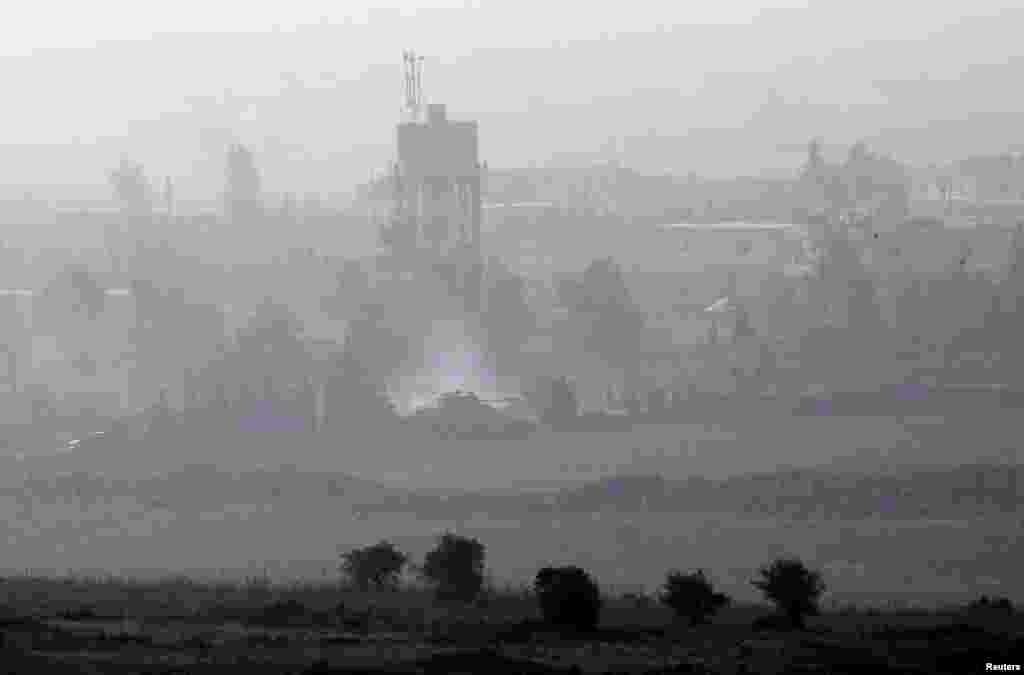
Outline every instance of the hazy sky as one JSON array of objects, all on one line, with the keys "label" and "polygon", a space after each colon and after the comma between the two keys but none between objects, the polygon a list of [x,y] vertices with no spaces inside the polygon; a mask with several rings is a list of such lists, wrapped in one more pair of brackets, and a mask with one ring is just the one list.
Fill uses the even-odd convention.
[{"label": "hazy sky", "polygon": [[388,45],[396,38],[418,36],[422,47],[437,55],[456,55],[483,46],[529,47],[546,46],[561,40],[591,39],[620,32],[644,32],[681,25],[789,24],[789,44],[775,46],[768,58],[791,51],[816,52],[836,44],[858,44],[864,39],[920,38],[940,27],[958,22],[966,15],[993,15],[1013,3],[932,1],[868,2],[851,3],[839,0],[810,3],[722,0],[712,3],[638,2],[625,3],[513,1],[426,3],[407,0],[399,3],[369,3],[356,0],[281,3],[273,2],[217,2],[190,0],[160,3],[102,0],[91,2],[41,0],[5,10],[2,50],[6,53],[22,53],[44,47],[87,47],[106,40],[137,40],[168,32],[253,32],[291,29],[312,23],[380,24],[373,41]]},{"label": "hazy sky", "polygon": [[[427,98],[448,103],[453,116],[480,119],[482,152],[492,165],[521,165],[556,158],[567,164],[616,152],[637,168],[726,175],[782,168],[799,159],[777,150],[819,134],[840,145],[862,137],[913,162],[940,161],[1014,142],[1024,99],[1014,86],[1024,54],[1020,46],[1024,13],[1003,2],[873,2],[760,3],[743,1],[622,3],[537,1],[400,4],[388,9],[377,3],[345,2],[237,3],[182,0],[175,2],[18,2],[0,25],[0,71],[6,91],[2,144],[79,143],[78,160],[62,163],[65,174],[89,173],[121,154],[137,155],[158,173],[180,173],[217,144],[200,140],[199,128],[229,129],[242,140],[266,151],[265,162],[293,162],[296,176],[316,175],[316,162],[333,162],[323,179],[358,179],[387,161],[399,99],[401,50],[413,47],[427,58],[424,75]],[[0,180],[9,180],[15,163],[24,175],[45,173],[45,166],[25,167],[27,151],[8,150]],[[236,95],[231,104],[223,102],[225,88]]]}]

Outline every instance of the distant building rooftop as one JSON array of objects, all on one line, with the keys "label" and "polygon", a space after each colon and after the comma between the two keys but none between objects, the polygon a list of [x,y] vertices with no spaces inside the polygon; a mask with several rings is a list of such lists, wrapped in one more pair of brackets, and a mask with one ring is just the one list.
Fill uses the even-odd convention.
[{"label": "distant building rooftop", "polygon": [[798,232],[803,230],[802,226],[794,224],[731,222],[723,222],[719,223],[685,223],[671,224],[658,226],[658,230],[669,231],[742,232],[785,232],[789,231]]},{"label": "distant building rooftop", "polygon": [[481,207],[486,210],[493,209],[529,208],[549,208],[557,206],[554,202],[540,201],[527,201],[523,202],[499,203],[491,203],[485,204]]},{"label": "distant building rooftop", "polygon": [[731,297],[724,297],[717,300],[703,311],[710,313],[722,313],[732,311],[736,308]]}]

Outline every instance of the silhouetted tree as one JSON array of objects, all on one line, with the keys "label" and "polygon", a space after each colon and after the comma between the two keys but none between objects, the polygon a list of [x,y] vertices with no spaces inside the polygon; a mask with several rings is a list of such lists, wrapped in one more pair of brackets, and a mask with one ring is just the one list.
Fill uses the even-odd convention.
[{"label": "silhouetted tree", "polygon": [[1012,615],[1014,614],[1014,607],[1012,601],[1005,597],[994,597],[990,598],[984,594],[980,598],[970,603],[967,608],[970,613],[982,613]]},{"label": "silhouetted tree", "polygon": [[750,583],[757,588],[785,614],[793,627],[802,630],[805,625],[804,616],[818,614],[818,601],[826,587],[819,572],[810,570],[799,559],[776,559],[772,564],[762,567],[759,571],[760,578]]},{"label": "silhouetted tree", "polygon": [[395,548],[392,544],[386,541],[382,541],[374,545],[353,550],[343,554],[342,570],[348,579],[364,590],[372,586],[378,589],[392,588],[396,586],[402,570],[409,560],[408,556]]},{"label": "silhouetted tree", "polygon": [[685,574],[679,571],[672,571],[668,574],[659,599],[663,604],[672,609],[677,616],[689,619],[691,626],[696,626],[707,621],[708,617],[713,615],[731,601],[725,594],[715,592],[711,583],[705,576],[702,570],[693,573]]},{"label": "silhouetted tree", "polygon": [[628,288],[625,283],[621,268],[612,257],[593,261],[585,270],[583,276],[583,296],[580,301],[579,309],[586,311],[601,311],[611,308],[624,308],[631,304],[632,300]]},{"label": "silhouetted tree", "polygon": [[842,177],[847,187],[848,196],[852,203],[860,207],[869,207],[874,211],[884,209],[889,215],[904,216],[909,205],[910,183],[905,167],[891,158],[870,152],[862,140],[851,147],[846,162],[841,168]]},{"label": "silhouetted tree", "polygon": [[824,167],[824,161],[822,147],[822,141],[818,138],[814,138],[808,143],[807,152],[807,158],[803,170],[805,175],[814,175]]},{"label": "silhouetted tree", "polygon": [[106,302],[105,290],[86,265],[76,263],[68,265],[49,283],[44,291],[44,299],[50,310],[58,314],[66,310],[85,315],[94,320],[104,309]]},{"label": "silhouetted tree", "polygon": [[751,319],[750,314],[745,305],[738,303],[736,306],[736,312],[734,332],[733,336],[734,340],[756,337],[757,333],[753,326]]},{"label": "silhouetted tree", "polygon": [[302,387],[297,396],[297,402],[298,414],[309,420],[308,424],[311,431],[317,431],[317,398],[315,386],[312,377],[305,377],[303,381]]},{"label": "silhouetted tree", "polygon": [[1001,285],[1001,293],[1003,300],[1003,309],[1008,313],[1013,313],[1019,309],[1023,309],[1021,301],[1024,296],[1024,223],[1018,223],[1011,242],[1010,257],[1007,274]]},{"label": "silhouetted tree", "polygon": [[830,239],[827,248],[827,255],[822,283],[830,304],[843,314],[844,322],[855,331],[869,332],[883,327],[874,281],[861,260],[857,251],[847,237],[839,235]]},{"label": "silhouetted tree", "polygon": [[327,377],[325,397],[327,424],[333,419],[337,422],[341,419],[360,422],[377,422],[390,419],[395,415],[394,405],[381,386],[376,382],[357,347],[359,343],[353,340],[347,340],[344,351],[335,359],[331,374]]},{"label": "silhouetted tree", "polygon": [[598,355],[610,362],[631,353],[644,326],[643,314],[635,307],[620,266],[611,258],[593,261],[584,272],[582,282],[573,308],[581,318],[586,317],[590,321],[580,327],[585,331],[582,337],[584,350]]},{"label": "silhouetted tree", "polygon": [[557,425],[569,422],[577,417],[579,413],[579,405],[574,384],[566,377],[540,377],[534,391],[530,394],[531,404],[536,411],[541,422],[548,425]]},{"label": "silhouetted tree", "polygon": [[485,548],[479,541],[447,532],[440,536],[437,546],[426,555],[420,573],[430,583],[434,586],[439,598],[470,602],[476,598],[483,587]]},{"label": "silhouetted tree", "polygon": [[335,272],[334,292],[322,298],[321,305],[325,312],[333,318],[349,318],[352,311],[367,294],[369,287],[369,279],[366,272],[356,260],[345,260]]},{"label": "silhouetted tree", "polygon": [[1006,277],[999,285],[999,309],[987,323],[986,328],[991,327],[1002,358],[1014,387],[1020,387],[1024,379],[1024,353],[1018,347],[1024,337],[1024,223],[1018,223],[1011,245],[1009,268]]},{"label": "silhouetted tree", "polygon": [[301,381],[307,371],[309,355],[301,338],[303,324],[298,315],[287,306],[267,297],[255,310],[244,327],[240,328],[237,333],[239,357],[249,370],[249,376],[264,378],[264,395],[274,391],[273,384],[268,388],[265,378],[269,377],[281,383]]},{"label": "silhouetted tree", "polygon": [[841,209],[849,207],[852,201],[851,188],[845,177],[841,174],[839,170],[833,168],[824,175],[822,179],[824,191],[824,196],[833,209]]},{"label": "silhouetted tree", "polygon": [[576,566],[544,567],[535,576],[534,587],[544,619],[552,625],[568,626],[581,630],[594,630],[598,624],[602,603],[599,587],[586,571]]},{"label": "silhouetted tree", "polygon": [[647,414],[656,420],[665,418],[668,414],[670,410],[670,401],[668,391],[664,388],[660,387],[656,387],[649,392],[647,398]]},{"label": "silhouetted tree", "polygon": [[361,315],[349,321],[345,344],[345,349],[355,354],[368,370],[371,377],[377,381],[382,381],[393,373],[396,367],[412,354],[414,345],[417,349],[422,345],[414,344],[407,330],[401,329],[393,323],[394,310],[381,303],[364,303],[359,311]]},{"label": "silhouetted tree", "polygon": [[118,167],[108,173],[108,178],[114,190],[116,198],[120,201],[124,210],[131,215],[141,216],[150,214],[152,208],[153,192],[141,163],[127,159],[123,159]]},{"label": "silhouetted tree", "polygon": [[492,348],[500,354],[516,354],[530,330],[533,319],[531,310],[526,300],[526,283],[522,277],[514,274],[503,265],[493,264],[489,272],[493,279],[488,290],[485,316],[484,318],[488,331],[488,341]]}]

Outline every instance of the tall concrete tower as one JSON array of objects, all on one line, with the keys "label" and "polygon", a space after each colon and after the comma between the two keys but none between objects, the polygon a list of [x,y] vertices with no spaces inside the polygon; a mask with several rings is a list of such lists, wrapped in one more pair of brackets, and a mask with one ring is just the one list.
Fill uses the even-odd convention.
[{"label": "tall concrete tower", "polygon": [[224,196],[226,216],[234,223],[250,222],[261,217],[264,211],[262,185],[262,180],[252,152],[247,147],[236,143],[228,151],[227,159],[226,188]]},{"label": "tall concrete tower", "polygon": [[477,122],[449,121],[443,104],[423,104],[420,58],[408,52],[405,56],[405,93],[402,119],[396,129],[397,162],[392,166],[393,209],[391,218],[382,237],[401,267],[415,273],[425,268],[433,268],[448,282],[454,292],[466,299],[468,308],[478,309],[482,263],[480,236],[482,212],[481,175],[482,169],[478,157],[478,139]]}]

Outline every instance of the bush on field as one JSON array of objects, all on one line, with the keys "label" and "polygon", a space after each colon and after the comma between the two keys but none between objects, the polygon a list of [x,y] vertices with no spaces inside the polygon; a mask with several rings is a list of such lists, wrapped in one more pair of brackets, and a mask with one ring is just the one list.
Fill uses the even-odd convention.
[{"label": "bush on field", "polygon": [[704,623],[720,609],[730,603],[730,599],[727,595],[715,592],[711,583],[705,576],[701,569],[688,575],[678,571],[672,571],[668,573],[660,598],[662,603],[674,611],[677,617],[688,619],[692,627]]},{"label": "bush on field", "polygon": [[408,556],[395,548],[392,544],[386,541],[382,541],[374,545],[350,551],[343,555],[342,573],[361,590],[366,590],[372,587],[379,589],[396,587],[402,570],[408,562]]},{"label": "bush on field", "polygon": [[805,627],[805,616],[819,614],[818,601],[825,589],[820,572],[809,570],[801,560],[782,558],[759,569],[760,578],[750,583],[760,590],[789,620],[792,627],[801,630]]},{"label": "bush on field", "polygon": [[1011,601],[1005,597],[994,597],[990,598],[983,594],[980,598],[972,602],[968,606],[968,610],[972,612],[979,612],[994,613],[1012,615],[1014,612],[1014,607]]},{"label": "bush on field", "polygon": [[464,602],[472,602],[479,596],[484,582],[484,567],[485,547],[477,540],[447,532],[440,536],[436,547],[425,555],[423,566],[419,570],[422,577],[433,586],[439,598]]},{"label": "bush on field", "polygon": [[538,572],[535,579],[534,586],[543,617],[550,624],[573,627],[582,630],[593,630],[597,626],[602,605],[599,587],[586,571],[576,566],[546,567]]}]

